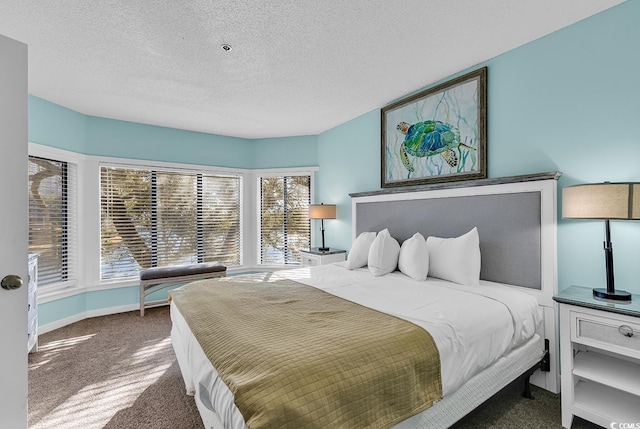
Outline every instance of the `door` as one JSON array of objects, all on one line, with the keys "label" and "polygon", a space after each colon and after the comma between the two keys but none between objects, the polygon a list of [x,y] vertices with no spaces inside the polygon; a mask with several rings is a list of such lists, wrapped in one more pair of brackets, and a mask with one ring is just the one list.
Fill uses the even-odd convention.
[{"label": "door", "polygon": [[27,46],[21,43],[0,35],[0,280],[9,275],[17,275],[22,278],[23,286],[17,289],[7,290],[0,286],[0,428],[22,429],[27,427],[27,304],[28,200],[27,190],[28,182],[27,164],[28,160],[27,123]]}]

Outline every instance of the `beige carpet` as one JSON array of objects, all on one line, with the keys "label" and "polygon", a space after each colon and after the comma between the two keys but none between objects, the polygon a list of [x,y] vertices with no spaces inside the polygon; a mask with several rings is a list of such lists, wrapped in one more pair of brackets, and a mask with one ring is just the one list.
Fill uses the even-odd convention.
[{"label": "beige carpet", "polygon": [[83,320],[39,337],[39,351],[29,357],[29,427],[33,429],[148,428],[203,428],[193,397],[185,395],[184,385],[170,341],[170,323],[168,306],[146,310],[146,317],[140,317],[138,311]]},{"label": "beige carpet", "polygon": [[[184,385],[170,341],[170,323],[168,307],[148,309],[144,318],[140,318],[138,311],[88,319],[40,336],[38,352],[29,356],[29,428],[34,429],[150,428],[155,429],[198,429],[203,427],[193,399],[185,394]],[[456,426],[463,429],[480,428],[560,428],[560,397],[533,387],[534,401],[521,398],[519,385],[509,389]],[[582,429],[598,427],[583,421],[576,421],[572,427]]]}]

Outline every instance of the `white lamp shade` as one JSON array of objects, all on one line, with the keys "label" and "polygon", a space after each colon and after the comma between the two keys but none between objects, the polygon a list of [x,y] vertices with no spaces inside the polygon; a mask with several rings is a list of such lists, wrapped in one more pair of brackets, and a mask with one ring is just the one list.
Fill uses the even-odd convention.
[{"label": "white lamp shade", "polygon": [[562,194],[562,217],[578,219],[617,219],[636,220],[640,219],[640,183],[606,183],[578,185],[565,187]]},{"label": "white lamp shade", "polygon": [[336,205],[328,204],[311,204],[309,207],[309,219],[336,219]]}]

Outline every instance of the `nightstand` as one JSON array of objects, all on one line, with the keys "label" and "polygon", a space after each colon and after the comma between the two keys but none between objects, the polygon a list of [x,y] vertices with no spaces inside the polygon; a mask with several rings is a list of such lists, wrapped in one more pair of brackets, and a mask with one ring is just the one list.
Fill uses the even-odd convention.
[{"label": "nightstand", "polygon": [[633,295],[631,302],[624,303],[594,298],[590,288],[571,286],[555,296],[554,300],[560,303],[561,392],[562,410],[562,426],[570,429],[574,415],[608,428],[613,422],[639,424],[640,420],[640,295]]},{"label": "nightstand", "polygon": [[300,249],[301,257],[301,265],[306,266],[317,266],[346,260],[346,251],[338,249],[331,249],[327,251],[321,251],[317,248],[312,248],[308,249]]}]

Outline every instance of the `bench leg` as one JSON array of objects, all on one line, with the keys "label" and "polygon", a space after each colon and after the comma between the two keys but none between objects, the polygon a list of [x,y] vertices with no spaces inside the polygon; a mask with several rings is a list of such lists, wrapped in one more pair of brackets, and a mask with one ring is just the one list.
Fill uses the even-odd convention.
[{"label": "bench leg", "polygon": [[145,308],[144,306],[145,302],[144,301],[145,297],[144,292],[144,283],[141,283],[140,286],[140,316],[143,317],[145,312]]}]

